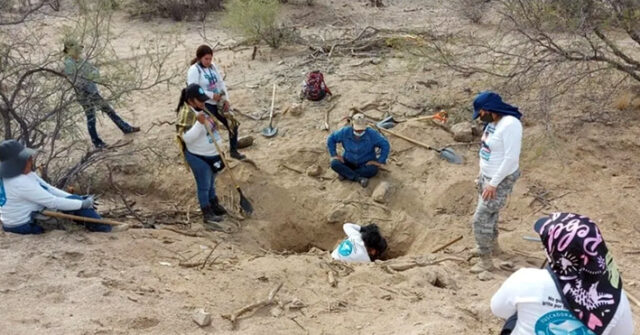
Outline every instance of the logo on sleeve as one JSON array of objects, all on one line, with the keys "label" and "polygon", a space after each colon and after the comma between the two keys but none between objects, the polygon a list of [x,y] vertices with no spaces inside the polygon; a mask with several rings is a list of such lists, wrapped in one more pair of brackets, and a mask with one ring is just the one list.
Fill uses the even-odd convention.
[{"label": "logo on sleeve", "polygon": [[351,255],[351,254],[353,251],[353,245],[351,241],[347,239],[342,242],[341,243],[338,248],[338,252],[340,255],[345,257]]},{"label": "logo on sleeve", "polygon": [[546,314],[539,319],[538,320],[535,325],[535,335],[595,335],[592,331],[587,328],[583,323],[578,320],[568,311],[563,310],[558,311],[553,311]]}]

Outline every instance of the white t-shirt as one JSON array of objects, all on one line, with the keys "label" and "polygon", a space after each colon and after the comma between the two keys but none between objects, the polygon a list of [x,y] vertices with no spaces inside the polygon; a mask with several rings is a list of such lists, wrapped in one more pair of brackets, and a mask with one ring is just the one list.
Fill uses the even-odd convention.
[{"label": "white t-shirt", "polygon": [[[491,299],[491,309],[494,315],[506,319],[517,313],[518,318],[517,323],[512,335],[565,334],[583,334],[588,335],[593,333],[568,310],[564,306],[561,297],[549,272],[545,269],[524,268],[517,271],[509,277]],[[632,335],[634,331],[630,306],[624,290],[621,295],[621,300],[612,320],[603,333],[605,335]]]},{"label": "white t-shirt", "polygon": [[211,99],[213,99],[213,94],[225,94],[225,99],[229,100],[229,94],[220,71],[216,65],[212,64],[209,68],[205,68],[196,63],[189,68],[187,78],[187,85],[193,84],[197,84],[204,90],[206,95],[212,100],[207,101],[207,102],[215,105],[217,103]]},{"label": "white t-shirt", "polygon": [[489,185],[497,187],[505,177],[514,173],[519,169],[519,159],[521,148],[522,136],[523,130],[521,122],[516,118],[512,116],[504,116],[496,123],[491,123],[487,125],[482,137],[482,145],[479,153],[481,174],[491,179]]},{"label": "white t-shirt", "polygon": [[[182,138],[188,151],[193,154],[203,156],[215,156],[219,154],[213,142],[206,129],[204,124],[196,121],[190,129],[182,134]],[[217,130],[213,129],[213,134],[217,143],[221,143],[222,140]],[[210,121],[208,116],[207,121],[211,130],[214,124]],[[197,111],[192,108],[192,111],[198,114],[205,113],[201,111]]]},{"label": "white t-shirt", "polygon": [[332,258],[338,260],[346,262],[372,262],[362,239],[360,231],[361,226],[349,223],[344,223],[343,229],[347,236],[347,238],[341,242],[335,250],[331,253]]},{"label": "white t-shirt", "polygon": [[9,227],[13,227],[28,223],[31,219],[32,212],[37,212],[41,211],[45,208],[57,210],[68,211],[79,210],[82,206],[82,200],[68,199],[69,194],[50,185],[43,180],[35,173],[32,172],[28,174],[23,174],[13,178],[5,178],[0,180],[1,184],[0,191],[0,218],[4,226]]}]

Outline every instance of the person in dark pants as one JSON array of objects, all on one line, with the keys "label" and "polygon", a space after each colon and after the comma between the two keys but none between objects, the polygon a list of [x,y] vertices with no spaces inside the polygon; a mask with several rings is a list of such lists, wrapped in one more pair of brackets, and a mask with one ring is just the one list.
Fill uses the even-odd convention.
[{"label": "person in dark pants", "polygon": [[219,68],[212,62],[213,50],[207,45],[200,45],[196,52],[196,57],[192,60],[187,77],[187,85],[196,84],[202,88],[209,99],[205,103],[205,107],[209,111],[222,123],[229,133],[229,137],[230,157],[241,160],[247,158],[238,151],[238,133],[240,124],[234,116],[231,110],[229,100],[229,94]]},{"label": "person in dark pants", "polygon": [[221,222],[227,211],[219,202],[215,189],[215,177],[225,166],[214,142],[220,142],[221,138],[216,128],[216,124],[203,110],[208,99],[203,89],[198,84],[192,84],[183,90],[176,111],[178,115],[176,126],[177,133],[176,138],[186,163],[193,173],[196,183],[198,199],[203,216],[203,223],[208,230],[230,232],[229,227],[225,227]]},{"label": "person in dark pants", "polygon": [[87,125],[89,134],[93,145],[97,148],[103,148],[107,146],[99,136],[96,129],[96,111],[100,110],[110,118],[123,133],[128,134],[141,131],[139,127],[132,126],[122,119],[105,99],[100,94],[95,82],[99,77],[99,70],[85,59],[81,59],[81,52],[83,47],[73,40],[67,40],[64,45],[64,52],[66,56],[65,63],[65,73],[74,84],[78,101],[83,108],[87,119]]},{"label": "person in dark pants", "polygon": [[[363,114],[359,113],[352,116],[352,125],[344,127],[330,135],[327,140],[327,144],[328,150],[331,156],[331,168],[338,173],[340,179],[345,179],[357,182],[365,189],[368,185],[369,179],[377,175],[379,168],[385,164],[389,154],[390,148],[389,142],[385,137],[375,130],[367,127],[367,121]],[[341,143],[344,149],[344,154],[340,156],[337,152],[337,143]],[[376,149],[381,150],[378,156]]]},{"label": "person in dark pants", "polygon": [[[33,172],[33,157],[35,151],[14,140],[5,140],[0,145],[0,216],[4,231],[19,234],[40,234],[45,231],[38,223],[39,212],[44,209],[59,210],[65,213],[91,218],[100,219],[100,215],[95,211],[93,197],[73,195],[58,189],[48,184]],[[88,230],[96,232],[106,232],[127,230],[128,226],[123,224],[112,229],[111,225],[83,222],[77,222],[85,225]]]}]

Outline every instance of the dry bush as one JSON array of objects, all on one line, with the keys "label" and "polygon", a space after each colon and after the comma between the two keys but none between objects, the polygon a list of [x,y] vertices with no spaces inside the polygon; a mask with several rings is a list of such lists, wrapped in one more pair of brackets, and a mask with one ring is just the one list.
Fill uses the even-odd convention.
[{"label": "dry bush", "polygon": [[218,11],[223,9],[222,4],[223,0],[131,0],[125,6],[129,14],[135,17],[140,17],[147,20],[157,17],[170,18],[176,21],[190,20],[194,19],[203,20],[210,11]]},{"label": "dry bush", "polygon": [[242,35],[250,41],[255,43],[262,41],[266,43],[273,48],[277,48],[287,41],[292,41],[296,36],[296,32],[294,28],[287,27],[280,23],[281,4],[279,0],[231,0],[227,7],[227,14],[225,18],[225,24],[234,31]]},{"label": "dry bush", "polygon": [[487,9],[489,1],[485,0],[455,0],[455,3],[454,3],[456,11],[463,17],[467,19],[473,23],[477,24],[481,22]]}]

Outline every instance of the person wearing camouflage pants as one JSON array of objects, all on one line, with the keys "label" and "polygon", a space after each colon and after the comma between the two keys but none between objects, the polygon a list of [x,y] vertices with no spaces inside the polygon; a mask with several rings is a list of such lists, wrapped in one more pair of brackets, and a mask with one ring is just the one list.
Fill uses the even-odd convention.
[{"label": "person wearing camouflage pants", "polygon": [[480,257],[479,261],[470,269],[473,274],[493,270],[492,255],[499,253],[498,240],[498,220],[500,210],[505,206],[507,199],[520,175],[519,160],[522,138],[522,125],[520,121],[521,114],[517,107],[504,103],[498,94],[491,92],[481,92],[474,101],[474,110],[473,119],[480,118],[485,124],[479,155],[480,172],[477,182],[479,195],[477,207],[472,221],[472,225],[476,246],[471,255]]}]

